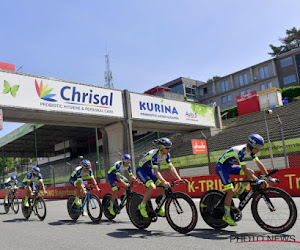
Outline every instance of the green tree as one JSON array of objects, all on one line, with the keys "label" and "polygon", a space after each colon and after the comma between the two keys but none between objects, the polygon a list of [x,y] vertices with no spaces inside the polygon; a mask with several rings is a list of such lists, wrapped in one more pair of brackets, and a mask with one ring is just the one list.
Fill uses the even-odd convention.
[{"label": "green tree", "polygon": [[212,82],[216,81],[222,77],[219,76],[215,76],[207,80],[207,83],[212,83]]},{"label": "green tree", "polygon": [[300,47],[300,29],[293,27],[292,29],[288,30],[286,30],[286,37],[282,38],[279,38],[279,41],[283,44],[277,47],[277,46],[271,44],[269,45],[272,50],[273,51],[267,54],[270,54],[272,56],[277,56],[292,50]]}]

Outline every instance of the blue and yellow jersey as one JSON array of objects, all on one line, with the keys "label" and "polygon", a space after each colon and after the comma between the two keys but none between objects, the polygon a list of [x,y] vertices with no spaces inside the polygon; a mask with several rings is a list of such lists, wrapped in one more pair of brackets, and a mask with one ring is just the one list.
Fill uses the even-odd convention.
[{"label": "blue and yellow jersey", "polygon": [[169,153],[165,155],[161,155],[159,149],[154,149],[145,154],[139,162],[139,167],[141,167],[146,170],[149,170],[153,168],[158,168],[158,165],[164,161],[166,161],[168,165],[169,165],[173,164],[171,162],[170,155]]},{"label": "blue and yellow jersey", "polygon": [[93,173],[92,169],[90,168],[88,172],[86,172],[82,169],[85,169],[81,166],[79,166],[72,172],[71,177],[73,180],[80,179],[84,177],[88,179],[94,176]]},{"label": "blue and yellow jersey", "polygon": [[122,161],[118,161],[108,170],[108,174],[111,175],[120,175],[122,171],[123,174],[126,169],[131,177],[132,173],[133,174],[131,169],[131,165],[130,164],[126,167],[127,166],[124,166]]},{"label": "blue and yellow jersey", "polygon": [[10,176],[9,178],[7,178],[4,184],[5,188],[13,188],[17,186],[18,182],[16,179],[14,184],[12,181]]},{"label": "blue and yellow jersey", "polygon": [[32,171],[31,173],[30,171],[23,180],[23,183],[32,182],[38,181],[36,180],[42,181],[42,176],[39,172],[39,175],[37,177],[33,175]]},{"label": "blue and yellow jersey", "polygon": [[[246,149],[246,145],[238,145],[240,146],[236,146],[232,147],[224,153],[222,155],[219,159],[218,162],[225,166],[238,165],[242,165],[240,166],[246,165],[245,158],[249,153]],[[250,155],[254,162],[258,160],[258,157],[255,155],[257,154],[250,153]]]}]

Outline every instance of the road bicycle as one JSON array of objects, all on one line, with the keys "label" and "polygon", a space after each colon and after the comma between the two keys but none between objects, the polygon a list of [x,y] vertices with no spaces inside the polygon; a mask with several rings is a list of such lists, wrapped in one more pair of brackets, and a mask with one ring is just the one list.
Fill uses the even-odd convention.
[{"label": "road bicycle", "polygon": [[[255,221],[262,229],[272,233],[284,233],[293,227],[297,218],[297,208],[291,196],[282,189],[275,187],[267,187],[263,184],[257,184],[256,181],[233,181],[233,186],[240,182],[249,182],[252,188],[249,192],[242,193],[239,197],[240,200],[238,208],[234,206],[234,201],[232,201],[230,214],[234,221],[240,221],[242,218],[242,211],[252,198],[251,210]],[[224,208],[225,193],[218,190],[209,190],[201,198],[199,207],[202,218],[208,225],[216,229],[221,229],[226,227],[229,225],[222,220],[225,211]],[[275,169],[265,176],[261,175],[256,176],[260,179],[262,179],[272,175],[279,170]]]},{"label": "road bicycle", "polygon": [[158,204],[154,211],[151,201],[149,200],[146,205],[146,210],[150,218],[144,218],[139,211],[138,206],[142,201],[144,196],[138,193],[134,193],[128,203],[128,211],[129,217],[131,221],[136,227],[140,229],[144,229],[148,227],[152,222],[157,222],[158,212],[165,204],[165,216],[170,226],[177,232],[185,234],[193,230],[197,224],[198,216],[196,207],[193,201],[190,196],[184,193],[180,192],[174,192],[170,189],[173,187],[183,182],[180,181],[174,181],[170,183],[171,188],[167,188],[165,188],[162,186],[158,186],[164,188],[165,193],[165,195],[156,200]]},{"label": "road bicycle", "polygon": [[114,208],[115,215],[113,215],[109,212],[108,207],[110,206],[110,202],[112,195],[111,193],[106,193],[103,198],[102,202],[103,206],[103,212],[107,219],[112,220],[120,213],[122,209],[126,206],[126,210],[128,214],[128,207],[129,201],[136,192],[134,192],[131,190],[134,186],[134,184],[130,184],[130,186],[129,187],[125,187],[121,186],[117,188],[119,189],[117,190],[124,189],[126,190],[125,194],[120,197],[120,204],[118,203],[118,199],[116,199],[113,205],[113,210]]},{"label": "road bicycle", "polygon": [[16,189],[12,189],[9,194],[7,199],[7,203],[5,200],[4,203],[4,207],[5,213],[9,213],[8,212],[10,208],[15,212],[13,213],[17,214],[19,210],[19,204],[18,197],[14,194],[16,193]]},{"label": "road bicycle", "polygon": [[25,199],[25,196],[22,200],[22,210],[23,216],[27,219],[30,217],[32,212],[42,221],[45,219],[47,210],[46,209],[46,205],[44,200],[43,197],[39,196],[40,190],[42,189],[41,187],[37,187],[37,189],[32,191],[33,192],[33,196],[31,200],[30,196],[28,199],[29,207],[26,207],[24,203]]},{"label": "road bicycle", "polygon": [[67,204],[67,208],[69,215],[72,219],[76,221],[79,217],[81,215],[83,215],[84,209],[87,204],[87,211],[90,218],[93,222],[99,223],[102,217],[102,205],[100,199],[97,195],[89,193],[94,188],[92,187],[85,187],[87,192],[87,193],[82,202],[82,206],[77,206],[75,203],[75,197],[76,196],[72,195],[68,198]]}]

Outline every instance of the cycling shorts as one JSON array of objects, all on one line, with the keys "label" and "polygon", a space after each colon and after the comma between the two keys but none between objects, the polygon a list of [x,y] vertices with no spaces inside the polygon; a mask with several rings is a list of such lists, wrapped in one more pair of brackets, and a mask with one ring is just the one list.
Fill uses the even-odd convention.
[{"label": "cycling shorts", "polygon": [[[35,192],[36,188],[36,187],[34,183],[32,182],[31,181],[30,185],[33,191],[34,190]],[[23,182],[23,187],[26,188],[27,186],[27,182]]]},{"label": "cycling shorts", "polygon": [[80,178],[76,178],[70,177],[69,181],[72,185],[76,187],[77,183],[80,182],[81,182],[82,185],[85,186],[83,180]]},{"label": "cycling shorts", "polygon": [[220,178],[222,182],[222,183],[225,187],[226,190],[232,188],[233,186],[230,179],[229,175],[244,175],[244,171],[242,169],[240,165],[224,165],[219,162],[218,162],[216,166],[216,172]]},{"label": "cycling shorts", "polygon": [[[108,174],[108,180],[112,190],[113,190],[113,191],[118,189],[115,182],[119,182],[117,178],[117,175],[113,174]],[[122,175],[119,175],[119,176],[124,182],[128,182],[128,179]]]},{"label": "cycling shorts", "polygon": [[137,167],[136,172],[138,178],[144,183],[146,187],[149,187],[153,182],[155,185],[159,185],[161,182],[156,176],[153,169],[151,168],[146,170],[142,168],[144,167]]}]

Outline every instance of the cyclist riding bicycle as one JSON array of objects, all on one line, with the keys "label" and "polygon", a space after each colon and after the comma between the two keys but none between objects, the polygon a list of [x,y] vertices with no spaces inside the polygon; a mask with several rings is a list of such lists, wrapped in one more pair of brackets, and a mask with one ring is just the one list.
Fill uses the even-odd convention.
[{"label": "cyclist riding bicycle", "polygon": [[[128,179],[121,174],[121,172],[123,173],[126,169],[128,172],[129,176],[134,182],[138,182],[137,178],[133,175],[130,162],[131,162],[131,156],[128,154],[124,154],[121,161],[119,161],[115,162],[113,166],[108,170],[108,175],[107,175],[109,183],[113,192],[112,197],[111,195],[110,205],[108,209],[111,214],[111,215],[115,215],[115,210],[114,212],[113,206],[114,202],[118,195],[118,187],[116,186],[116,182],[120,183],[126,188],[129,186]],[[125,192],[126,194],[126,189]]]},{"label": "cyclist riding bicycle", "polygon": [[[225,198],[224,205],[225,213],[222,219],[227,223],[232,226],[236,226],[238,224],[230,217],[230,207],[233,196],[237,197],[242,194],[246,187],[247,183],[243,182],[240,187],[234,195],[234,188],[231,182],[229,175],[245,175],[244,180],[256,180],[257,184],[261,184],[265,182],[265,180],[260,180],[254,175],[254,171],[246,167],[245,157],[249,154],[260,170],[265,176],[267,173],[266,167],[263,164],[258,158],[256,154],[263,148],[264,144],[264,139],[260,135],[256,134],[251,134],[248,138],[247,144],[232,147],[224,153],[220,157],[216,165],[216,172],[220,178],[225,188],[227,194]],[[278,180],[269,176],[268,180],[272,182],[276,182]]]},{"label": "cyclist riding bicycle", "polygon": [[74,171],[73,171],[69,180],[70,183],[76,188],[75,195],[75,203],[77,206],[81,206],[80,193],[81,192],[82,192],[84,197],[88,193],[86,192],[84,183],[82,177],[86,177],[89,179],[91,179],[97,191],[101,191],[98,186],[92,170],[91,167],[91,163],[88,159],[84,159],[80,162],[80,166],[76,167]]},{"label": "cyclist riding bicycle", "polygon": [[43,189],[44,194],[48,195],[44,185],[41,173],[40,172],[40,168],[36,166],[35,165],[32,169],[32,172],[29,172],[25,178],[23,180],[23,187],[24,187],[26,191],[25,194],[24,205],[25,207],[29,207],[28,199],[30,195],[33,195],[32,191],[37,189],[34,183],[35,181],[39,180],[40,183]]},{"label": "cyclist riding bicycle", "polygon": [[18,189],[17,185],[18,183],[17,179],[15,175],[10,176],[12,177],[7,178],[4,184],[6,192],[4,202],[7,203],[8,203],[8,197],[9,193],[13,190]]},{"label": "cyclist riding bicycle", "polygon": [[[136,170],[137,176],[145,185],[148,188],[141,203],[138,207],[142,216],[145,218],[149,217],[146,210],[146,205],[148,201],[151,197],[153,193],[156,189],[156,186],[161,185],[166,188],[170,188],[170,184],[166,181],[158,170],[158,166],[161,162],[166,161],[169,167],[169,169],[174,178],[181,180],[181,179],[171,161],[170,156],[170,150],[173,143],[167,138],[162,138],[157,140],[158,148],[151,150],[143,156],[139,163],[139,165]],[[165,216],[164,206],[158,211],[158,215]],[[164,190],[160,188],[160,195],[164,195]]]}]

